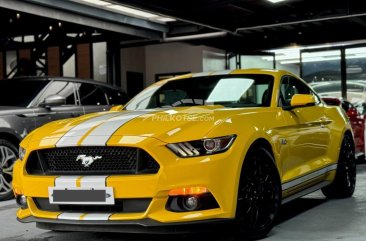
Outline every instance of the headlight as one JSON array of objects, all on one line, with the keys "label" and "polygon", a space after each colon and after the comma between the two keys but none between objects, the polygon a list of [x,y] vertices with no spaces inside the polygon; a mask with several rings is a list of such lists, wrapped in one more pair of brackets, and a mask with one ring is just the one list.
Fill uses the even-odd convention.
[{"label": "headlight", "polygon": [[23,160],[26,153],[26,149],[22,148],[24,147],[19,146],[19,159],[22,160]]},{"label": "headlight", "polygon": [[221,137],[204,139],[200,140],[177,143],[168,144],[167,147],[177,155],[184,158],[191,157],[207,155],[215,154],[224,152],[230,148],[236,137],[236,135],[225,136]]}]

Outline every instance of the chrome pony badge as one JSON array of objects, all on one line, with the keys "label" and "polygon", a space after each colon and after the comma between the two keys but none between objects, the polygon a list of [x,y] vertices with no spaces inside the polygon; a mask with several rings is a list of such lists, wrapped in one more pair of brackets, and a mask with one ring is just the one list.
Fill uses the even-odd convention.
[{"label": "chrome pony badge", "polygon": [[82,161],[82,165],[85,167],[89,167],[94,161],[102,158],[102,156],[95,156],[95,157],[83,155],[78,155],[76,159],[76,161],[82,160],[80,161]]}]

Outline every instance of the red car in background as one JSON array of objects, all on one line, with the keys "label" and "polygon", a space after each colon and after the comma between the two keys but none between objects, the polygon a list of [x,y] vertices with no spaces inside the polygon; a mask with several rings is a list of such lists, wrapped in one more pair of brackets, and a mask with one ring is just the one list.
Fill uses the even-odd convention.
[{"label": "red car in background", "polygon": [[355,147],[356,155],[357,159],[362,160],[366,159],[365,158],[365,137],[364,133],[365,129],[365,116],[359,113],[354,105],[347,101],[342,99],[336,98],[332,98],[328,97],[326,98],[322,98],[322,99],[326,104],[331,105],[337,105],[342,107],[342,108],[347,114],[350,120],[351,125],[353,130],[355,142]]}]

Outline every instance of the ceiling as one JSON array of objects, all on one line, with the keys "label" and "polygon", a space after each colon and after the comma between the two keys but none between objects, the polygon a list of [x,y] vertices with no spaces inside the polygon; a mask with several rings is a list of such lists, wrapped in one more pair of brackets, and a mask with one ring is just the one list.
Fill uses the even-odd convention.
[{"label": "ceiling", "polygon": [[272,3],[266,0],[187,0],[183,1],[161,0],[103,0],[112,4],[123,5],[175,19],[177,21],[159,22],[133,16],[109,11],[98,5],[86,5],[80,0],[67,1],[63,0],[14,0],[0,2],[0,19],[2,26],[0,37],[11,37],[29,34],[45,34],[51,32],[50,25],[53,33],[88,32],[90,36],[94,33],[102,33],[120,41],[122,46],[137,45],[174,41],[184,41],[196,44],[203,44],[235,52],[247,52],[266,49],[270,49],[294,45],[310,45],[366,39],[366,1],[358,0],[288,0],[277,3]]},{"label": "ceiling", "polygon": [[[266,0],[189,0],[183,1],[161,0],[118,0],[117,2],[170,16],[181,20],[182,22],[170,23],[170,31],[167,37],[171,36],[207,32],[224,31],[228,33],[225,37],[200,39],[192,42],[212,45],[220,48],[246,51],[275,48],[292,45],[308,45],[362,39],[366,39],[366,1],[358,0],[289,0],[276,3],[272,3]],[[187,29],[187,22],[202,26],[197,31],[179,33],[179,29]]]}]

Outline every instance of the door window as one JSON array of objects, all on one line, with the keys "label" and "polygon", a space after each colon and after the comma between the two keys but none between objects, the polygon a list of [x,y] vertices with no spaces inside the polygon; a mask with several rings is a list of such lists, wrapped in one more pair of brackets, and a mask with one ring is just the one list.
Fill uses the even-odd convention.
[{"label": "door window", "polygon": [[313,95],[315,99],[317,104],[321,101],[320,100],[316,94],[305,84],[301,81],[293,77],[289,76],[284,76],[282,79],[280,89],[280,98],[279,100],[280,106],[290,106],[291,100],[294,94],[309,94]]},{"label": "door window", "polygon": [[107,88],[103,88],[103,91],[106,93],[108,100],[109,105],[123,105],[127,103],[128,99],[127,95],[124,93],[120,91],[113,89]]},{"label": "door window", "polygon": [[44,102],[45,98],[54,95],[58,95],[66,98],[66,105],[75,105],[76,103],[76,99],[74,85],[72,82],[62,81],[53,81],[41,95],[38,99],[38,104]]},{"label": "door window", "polygon": [[106,94],[103,92],[99,86],[92,84],[82,83],[80,87],[79,88],[79,93],[80,97],[81,105],[108,105]]}]

